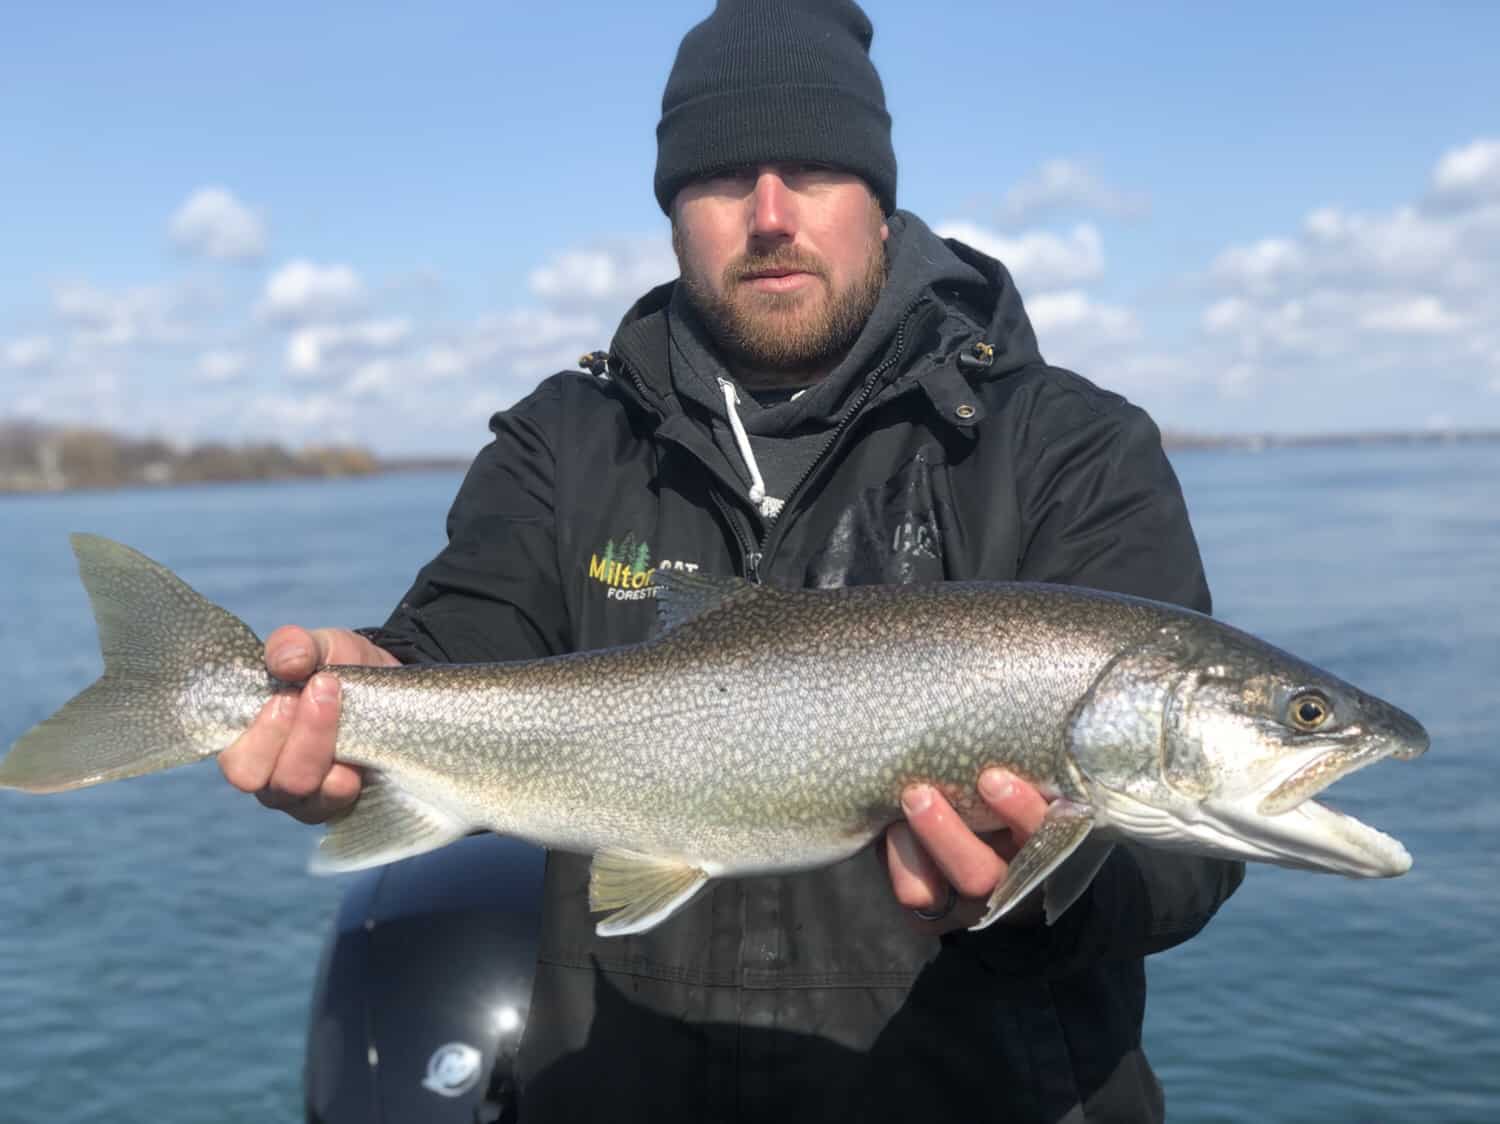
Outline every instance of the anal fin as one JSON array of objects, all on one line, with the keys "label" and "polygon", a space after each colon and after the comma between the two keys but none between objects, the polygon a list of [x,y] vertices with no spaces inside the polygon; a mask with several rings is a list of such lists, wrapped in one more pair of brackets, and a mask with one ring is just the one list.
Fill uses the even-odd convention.
[{"label": "anal fin", "polygon": [[[1066,800],[1057,800],[1050,805],[1042,824],[1011,861],[1006,879],[991,894],[984,917],[970,929],[977,930],[987,928],[1021,901],[1080,847],[1094,826],[1092,810]],[[1049,923],[1056,918],[1049,915]]]},{"label": "anal fin", "polygon": [[310,861],[309,870],[315,874],[337,874],[382,865],[439,848],[464,836],[471,826],[406,791],[379,772],[369,772],[355,805],[329,821],[327,832]]},{"label": "anal fin", "polygon": [[708,881],[708,875],[699,867],[677,860],[660,858],[622,849],[606,849],[596,853],[591,864],[589,892],[590,911],[611,913],[596,925],[597,935],[608,937],[644,932],[658,925],[692,900]]}]

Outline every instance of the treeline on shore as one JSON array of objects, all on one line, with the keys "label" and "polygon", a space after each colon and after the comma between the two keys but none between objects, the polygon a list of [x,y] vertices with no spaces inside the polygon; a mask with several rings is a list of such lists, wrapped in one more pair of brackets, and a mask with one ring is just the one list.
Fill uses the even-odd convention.
[{"label": "treeline on shore", "polygon": [[[212,441],[184,447],[159,438],[130,437],[97,428],[0,421],[0,493],[196,483],[371,475],[376,473],[430,469],[461,470],[469,464],[468,457],[415,457],[385,460],[360,447],[339,445],[307,446],[295,452],[270,441],[235,445]],[[1344,445],[1500,442],[1500,430],[1436,430],[1295,435],[1283,434],[1207,435],[1167,430],[1162,441],[1169,451],[1212,449],[1259,451],[1269,448]]]},{"label": "treeline on shore", "polygon": [[56,427],[23,422],[0,423],[0,491],[37,491],[211,482],[367,475],[383,470],[379,460],[363,448],[336,445],[312,446],[293,451],[271,442],[238,444],[209,442],[182,447],[158,438],[134,438],[91,427]]}]

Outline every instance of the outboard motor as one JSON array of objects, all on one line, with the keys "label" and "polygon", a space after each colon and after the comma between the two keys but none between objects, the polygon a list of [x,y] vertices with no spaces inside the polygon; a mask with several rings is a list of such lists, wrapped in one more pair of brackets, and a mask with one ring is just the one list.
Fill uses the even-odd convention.
[{"label": "outboard motor", "polygon": [[442,849],[362,873],[346,892],[321,960],[311,1008],[303,1082],[307,1124],[493,1124],[517,1119],[516,1055],[527,1018],[539,937],[543,851],[518,841],[486,834],[467,837]]}]

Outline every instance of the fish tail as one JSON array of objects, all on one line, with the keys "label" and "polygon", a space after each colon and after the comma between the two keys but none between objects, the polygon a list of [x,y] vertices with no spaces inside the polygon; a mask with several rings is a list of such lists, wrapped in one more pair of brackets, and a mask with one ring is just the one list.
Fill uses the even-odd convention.
[{"label": "fish tail", "polygon": [[71,541],[94,613],[104,662],[103,676],[19,739],[0,764],[0,786],[36,793],[58,792],[159,771],[216,754],[249,722],[273,687],[264,666],[261,642],[244,622],[202,597],[166,568],[130,548],[96,535],[74,534]]}]

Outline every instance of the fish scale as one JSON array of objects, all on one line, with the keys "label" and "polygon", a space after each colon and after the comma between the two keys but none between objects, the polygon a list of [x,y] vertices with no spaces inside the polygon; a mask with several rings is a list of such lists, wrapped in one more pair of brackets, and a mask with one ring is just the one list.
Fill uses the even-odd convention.
[{"label": "fish scale", "polygon": [[[479,828],[511,834],[545,846],[595,855],[589,893],[604,936],[643,931],[664,922],[715,878],[802,870],[847,858],[901,817],[900,793],[915,781],[936,785],[976,830],[998,822],[976,791],[979,774],[997,764],[1035,785],[1051,800],[1043,824],[1025,843],[979,925],[990,924],[1040,886],[1051,922],[1084,891],[1115,839],[1369,878],[1403,873],[1411,859],[1397,841],[1310,799],[1340,776],[1390,756],[1413,758],[1428,748],[1420,723],[1395,707],[1229,625],[1175,606],[1075,587],[983,582],[785,591],[703,573],[656,573],[661,634],[643,644],[519,663],[391,668],[337,666],[342,702],[335,758],[368,770],[361,800],[331,822],[312,869],[349,871],[433,849]],[[72,540],[99,625],[106,669],[100,680],[20,739],[0,765],[0,786],[53,793],[187,763],[226,749],[276,690],[253,632],[150,559],[108,539],[79,535]]]}]

